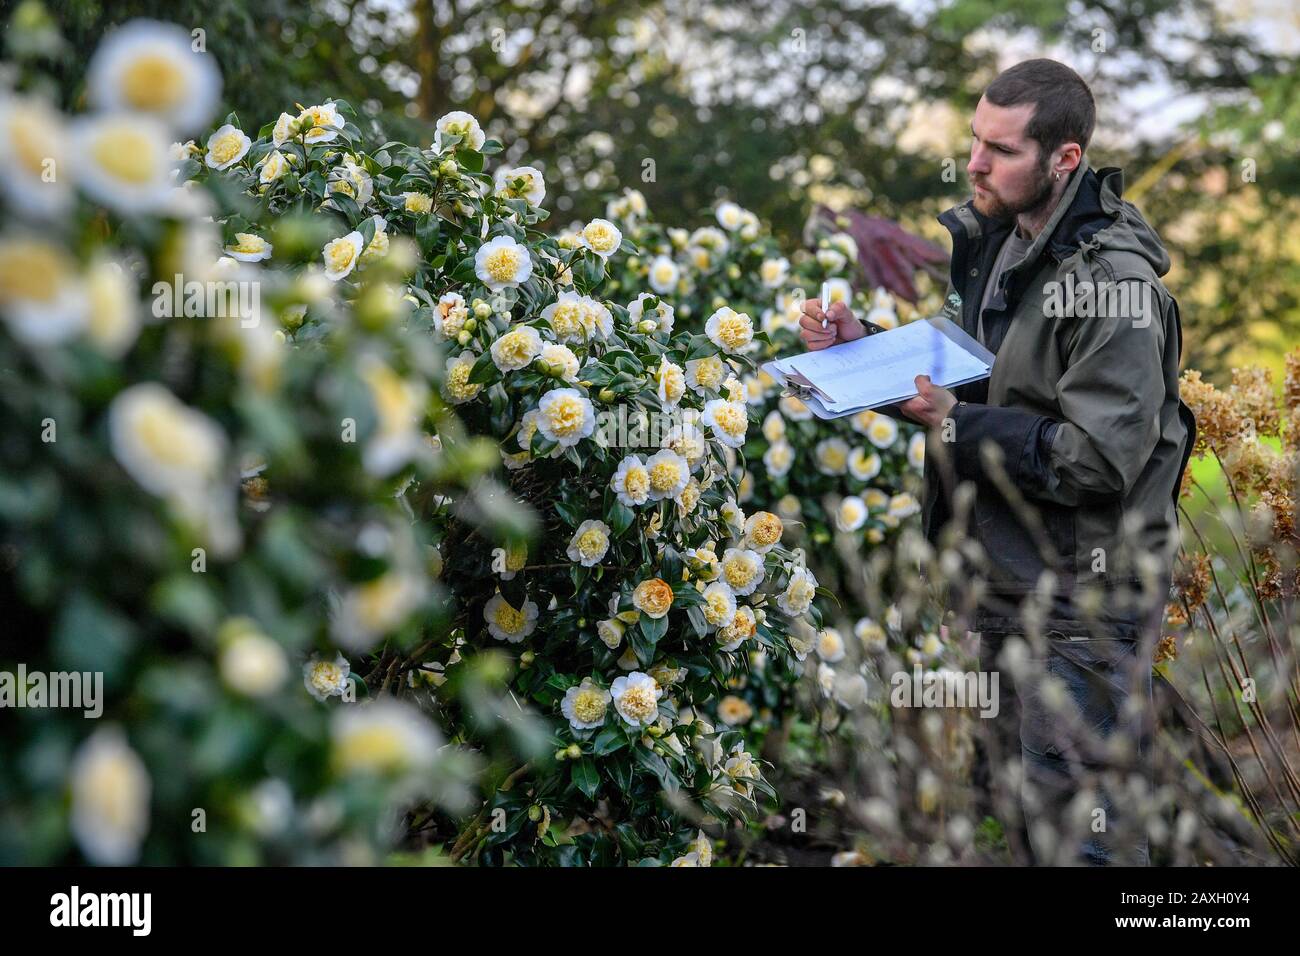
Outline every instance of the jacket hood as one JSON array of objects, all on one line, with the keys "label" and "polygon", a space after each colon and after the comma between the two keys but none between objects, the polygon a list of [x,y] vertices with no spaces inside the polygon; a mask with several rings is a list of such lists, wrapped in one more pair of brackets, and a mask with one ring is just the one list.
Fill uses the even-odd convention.
[{"label": "jacket hood", "polygon": [[1132,203],[1122,198],[1124,179],[1122,169],[1109,167],[1096,171],[1089,167],[1081,175],[1074,198],[1052,231],[1046,245],[1049,251],[1059,262],[1082,251],[1128,252],[1141,257],[1149,263],[1157,277],[1165,275],[1171,266],[1170,259],[1158,235]]}]

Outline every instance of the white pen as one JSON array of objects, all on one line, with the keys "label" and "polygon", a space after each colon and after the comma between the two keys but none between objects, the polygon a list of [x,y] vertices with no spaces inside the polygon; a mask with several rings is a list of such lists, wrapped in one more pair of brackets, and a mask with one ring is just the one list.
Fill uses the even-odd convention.
[{"label": "white pen", "polygon": [[[821,303],[824,316],[828,312],[829,306],[829,281],[824,281],[821,288]],[[825,330],[829,321],[824,317],[822,320],[822,329]]]}]

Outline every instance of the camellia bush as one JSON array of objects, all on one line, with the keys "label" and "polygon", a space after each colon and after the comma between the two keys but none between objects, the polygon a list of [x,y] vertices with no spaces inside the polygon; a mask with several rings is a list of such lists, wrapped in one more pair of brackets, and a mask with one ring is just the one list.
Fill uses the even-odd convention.
[{"label": "camellia bush", "polygon": [[[693,331],[678,327],[670,298],[641,297],[625,303],[602,296],[610,273],[641,252],[612,219],[595,219],[570,234],[545,235],[545,177],[532,166],[486,168],[502,144],[486,139],[472,115],[456,112],[440,118],[431,144],[372,142],[352,123],[350,105],[339,101],[287,110],[254,131],[233,115],[208,136],[178,146],[180,178],[220,196],[218,220],[232,273],[251,281],[278,269],[311,289],[324,282],[363,327],[439,350],[433,368],[368,367],[381,399],[367,461],[392,482],[416,535],[429,543],[445,611],[408,640],[369,628],[348,663],[389,693],[419,701],[463,748],[486,757],[482,804],[468,819],[434,808],[408,817],[408,848],[421,854],[490,863],[709,863],[709,826],[758,812],[758,798],[774,796],[739,724],[734,688],[755,666],[750,650],[795,676],[821,627],[817,582],[801,551],[783,546],[784,522],[771,511],[741,509],[736,468],[752,435],[745,383],[768,339],[747,314],[720,304]],[[294,354],[350,348],[332,313],[293,296],[279,314],[286,345]],[[495,445],[500,472],[452,488],[436,479],[442,458],[475,461],[481,441]],[[506,691],[485,704],[471,689],[498,678]],[[435,463],[432,476],[412,464],[428,445]],[[392,596],[399,601],[409,585],[394,581]]]},{"label": "camellia bush", "polygon": [[[223,251],[219,197],[186,180],[195,163],[175,161],[174,139],[207,125],[220,94],[221,76],[181,28],[136,21],[112,33],[88,62],[85,114],[70,117],[42,95],[41,74],[25,59],[6,65],[13,86],[0,92],[0,143],[7,161],[0,235],[0,446],[0,546],[7,625],[0,655],[8,693],[0,750],[0,860],[10,863],[205,863],[360,862],[380,859],[398,836],[401,808],[430,805],[461,813],[471,806],[476,759],[448,741],[433,714],[350,665],[379,638],[406,647],[447,615],[447,596],[437,585],[432,529],[413,521],[398,492],[404,479],[453,495],[473,486],[495,461],[495,449],[465,441],[438,453],[421,430],[424,384],[442,373],[437,348],[340,295],[328,277],[263,268],[248,282],[247,247]],[[276,329],[304,307],[333,331],[312,348],[294,348]],[[58,674],[86,679],[76,707],[52,697]],[[203,160],[221,166],[241,146],[224,141]]]}]

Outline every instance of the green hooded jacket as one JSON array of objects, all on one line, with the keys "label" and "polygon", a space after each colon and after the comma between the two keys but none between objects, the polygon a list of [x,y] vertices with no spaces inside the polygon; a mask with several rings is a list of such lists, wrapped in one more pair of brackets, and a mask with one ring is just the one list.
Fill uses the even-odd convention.
[{"label": "green hooded jacket", "polygon": [[[985,345],[997,355],[990,378],[952,389],[958,400],[946,428],[930,434],[925,465],[924,532],[933,544],[953,514],[952,490],[969,480],[975,491],[967,533],[982,546],[988,592],[975,617],[975,630],[1023,630],[1016,607],[1025,594],[1048,583],[1051,604],[1045,626],[1069,634],[1089,633],[1081,608],[1101,606],[1104,619],[1122,632],[1135,632],[1157,601],[1163,609],[1178,543],[1177,496],[1196,433],[1196,421],[1177,389],[1182,337],[1178,305],[1160,280],[1171,264],[1159,238],[1132,203],[1122,199],[1123,173],[1115,167],[1094,171],[1084,162],[1076,169],[1053,215],[1020,262],[1003,272],[984,312]],[[967,201],[938,217],[953,235],[953,251],[946,314],[975,337],[984,282],[1013,223],[984,217]],[[1140,590],[1146,581],[1144,602],[1130,611],[1116,596]]]}]

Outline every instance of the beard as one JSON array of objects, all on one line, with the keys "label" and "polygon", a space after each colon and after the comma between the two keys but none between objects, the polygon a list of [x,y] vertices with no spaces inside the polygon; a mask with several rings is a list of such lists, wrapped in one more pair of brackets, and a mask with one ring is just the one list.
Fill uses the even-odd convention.
[{"label": "beard", "polygon": [[1021,201],[1007,202],[1000,196],[990,191],[985,184],[979,183],[988,193],[985,197],[974,196],[973,203],[977,211],[990,218],[997,220],[1011,220],[1020,215],[1031,214],[1043,208],[1051,198],[1054,183],[1049,176],[1047,164],[1043,164],[1038,170],[1029,195]]}]

